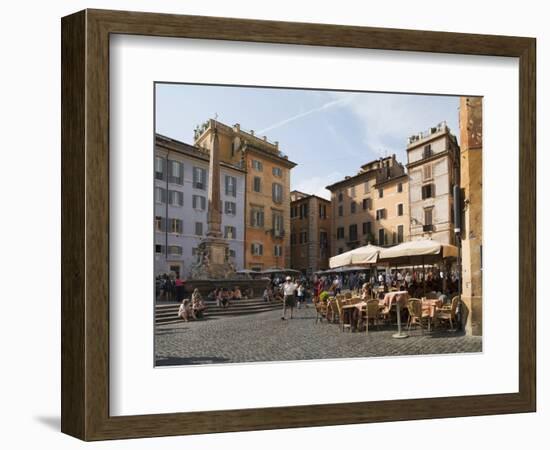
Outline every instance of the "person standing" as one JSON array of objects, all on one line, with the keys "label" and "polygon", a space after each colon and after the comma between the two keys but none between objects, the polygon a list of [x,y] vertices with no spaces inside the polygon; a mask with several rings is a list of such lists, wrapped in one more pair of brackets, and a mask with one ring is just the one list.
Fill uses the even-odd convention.
[{"label": "person standing", "polygon": [[305,288],[303,283],[300,283],[297,288],[297,308],[300,309],[303,303],[306,308],[307,306],[307,305],[305,301]]},{"label": "person standing", "polygon": [[287,307],[290,308],[290,319],[294,318],[293,317],[293,310],[295,306],[295,292],[297,288],[297,284],[293,283],[291,277],[287,275],[285,283],[282,285],[283,295],[283,310],[281,320],[286,320],[286,311]]}]

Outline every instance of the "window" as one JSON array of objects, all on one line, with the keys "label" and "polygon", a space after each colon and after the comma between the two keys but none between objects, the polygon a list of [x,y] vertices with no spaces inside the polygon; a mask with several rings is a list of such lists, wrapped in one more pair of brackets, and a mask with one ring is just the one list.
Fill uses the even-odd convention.
[{"label": "window", "polygon": [[340,205],[338,207],[338,214],[341,218],[343,215],[343,207],[344,206]]},{"label": "window", "polygon": [[204,196],[197,195],[193,195],[193,199],[192,204],[193,208],[199,210],[205,210],[206,208],[206,197]]},{"label": "window", "polygon": [[382,188],[378,189],[379,198],[383,198],[384,192]]},{"label": "window", "polygon": [[155,157],[155,179],[160,180],[164,180],[165,178],[165,167],[166,161],[164,158],[160,157]]},{"label": "window", "polygon": [[252,160],[252,166],[255,170],[259,171],[263,171],[263,165],[261,161],[257,160]]},{"label": "window", "polygon": [[235,258],[236,256],[236,251],[232,249],[228,249],[228,254],[230,258]]},{"label": "window", "polygon": [[168,253],[171,255],[177,255],[181,256],[182,254],[182,248],[181,246],[171,245],[169,246],[168,247]]},{"label": "window", "polygon": [[232,226],[225,226],[224,229],[224,238],[227,239],[236,239],[236,227]]},{"label": "window", "polygon": [[170,232],[172,233],[176,233],[180,234],[182,233],[183,223],[181,219],[177,219],[171,218],[173,219],[169,219],[170,227]]},{"label": "window", "polygon": [[369,191],[369,185],[368,181],[364,183],[364,194],[367,194]]},{"label": "window", "polygon": [[299,242],[300,244],[304,244],[308,242],[308,232],[306,231],[301,231],[300,233],[300,237]]},{"label": "window", "polygon": [[197,167],[193,167],[193,187],[197,189],[206,190],[206,170],[202,168]]},{"label": "window", "polygon": [[386,209],[380,209],[376,210],[376,220],[379,220],[386,219]]},{"label": "window", "polygon": [[362,231],[363,235],[366,235],[371,233],[371,222],[363,222],[362,227]]},{"label": "window", "polygon": [[355,214],[356,212],[356,202],[354,201],[352,201],[350,205],[350,210],[352,214]]},{"label": "window", "polygon": [[369,198],[365,198],[364,200],[363,198],[362,204],[363,210],[371,210],[372,208],[372,200]]},{"label": "window", "polygon": [[259,228],[264,227],[264,210],[261,208],[257,208],[257,207],[251,209],[251,219],[250,225],[253,227],[257,227]]},{"label": "window", "polygon": [[338,227],[337,230],[337,239],[344,239],[344,228],[342,227]]},{"label": "window", "polygon": [[355,224],[353,224],[349,226],[349,240],[351,241],[355,241],[358,239],[357,234],[357,225]]},{"label": "window", "polygon": [[355,187],[356,186],[352,186],[350,189],[350,195],[351,197],[355,197],[356,192]]},{"label": "window", "polygon": [[403,183],[398,183],[397,186],[397,192],[399,193],[403,192]]},{"label": "window", "polygon": [[296,235],[295,233],[291,233],[291,245],[296,245]]},{"label": "window", "polygon": [[429,226],[433,225],[433,208],[427,208],[425,209],[424,210],[424,224],[425,226]]},{"label": "window", "polygon": [[431,144],[427,144],[429,145],[425,145],[423,151],[423,158],[428,158],[433,155],[432,148],[431,149]]},{"label": "window", "polygon": [[328,233],[325,231],[320,231],[319,237],[320,247],[321,249],[325,249],[328,248]]},{"label": "window", "polygon": [[272,186],[272,198],[273,202],[278,203],[282,203],[283,199],[283,187],[281,184],[277,183],[273,183]]},{"label": "window", "polygon": [[253,180],[253,188],[254,192],[261,192],[261,178],[259,177],[254,177]]},{"label": "window", "polygon": [[400,243],[404,242],[404,226],[402,225],[398,225],[397,230],[397,242]]},{"label": "window", "polygon": [[159,244],[156,244],[155,247],[155,253],[163,253],[164,249],[163,250],[163,245]]},{"label": "window", "polygon": [[158,232],[164,232],[165,230],[165,218],[158,216],[156,216],[155,219],[155,230]]},{"label": "window", "polygon": [[251,246],[251,251],[252,255],[259,256],[263,255],[263,244],[259,243],[252,243]]},{"label": "window", "polygon": [[175,183],[183,186],[184,177],[183,179],[183,163],[176,161],[169,161],[169,172],[168,181],[171,183]]},{"label": "window", "polygon": [[155,187],[155,201],[158,203],[165,203],[166,201],[166,190],[162,188],[158,187]]},{"label": "window", "polygon": [[428,164],[423,167],[423,179],[424,181],[432,179],[432,165],[430,164]]},{"label": "window", "polygon": [[276,257],[281,257],[282,255],[282,246],[280,245],[275,245],[273,249],[273,255]]},{"label": "window", "polygon": [[338,254],[342,254],[343,252],[343,248],[338,248]]},{"label": "window", "polygon": [[236,215],[236,206],[237,206],[235,202],[226,201],[225,204],[225,213],[229,215]]},{"label": "window", "polygon": [[403,216],[404,211],[403,208],[403,204],[398,204],[397,207],[397,215],[399,216]]},{"label": "window", "polygon": [[169,193],[169,204],[175,206],[183,206],[184,199],[183,194],[183,192],[170,190]]},{"label": "window", "polygon": [[272,170],[272,174],[277,177],[282,177],[282,169],[278,167],[273,167]]},{"label": "window", "polygon": [[236,197],[237,189],[237,181],[236,177],[226,175],[225,178],[225,194],[228,196]]},{"label": "window", "polygon": [[422,187],[422,199],[431,198],[435,197],[435,188],[434,184],[428,184],[423,186]]},{"label": "window", "polygon": [[283,233],[283,216],[281,213],[277,212],[273,212],[272,220],[273,232],[274,236],[277,237],[282,237]]},{"label": "window", "polygon": [[338,201],[341,202],[343,201],[343,194],[344,193],[340,192],[338,194]]},{"label": "window", "polygon": [[200,236],[204,235],[203,234],[203,223],[201,222],[195,222],[195,235]]},{"label": "window", "polygon": [[378,230],[378,245],[384,245],[385,241],[385,232],[382,228]]},{"label": "window", "polygon": [[327,206],[324,204],[320,204],[319,207],[319,218],[324,219],[328,218],[327,217]]}]

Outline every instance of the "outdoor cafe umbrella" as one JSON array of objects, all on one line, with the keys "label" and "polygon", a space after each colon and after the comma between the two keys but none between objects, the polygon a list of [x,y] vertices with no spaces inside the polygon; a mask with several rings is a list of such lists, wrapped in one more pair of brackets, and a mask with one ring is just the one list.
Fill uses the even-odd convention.
[{"label": "outdoor cafe umbrella", "polygon": [[374,264],[378,261],[378,256],[382,248],[370,244],[365,246],[357,248],[333,257],[329,261],[329,265],[332,269],[335,268],[345,266],[361,264]]},{"label": "outdoor cafe umbrella", "polygon": [[443,244],[437,241],[429,239],[421,239],[407,242],[392,247],[381,249],[379,256],[380,261],[390,263],[419,263],[423,264],[427,262],[433,262],[452,257],[456,258],[458,255],[458,250],[455,246],[447,244]]},{"label": "outdoor cafe umbrella", "polygon": [[285,273],[302,273],[299,271],[294,269],[286,268],[271,268],[264,270],[260,273],[264,274],[268,274]]}]

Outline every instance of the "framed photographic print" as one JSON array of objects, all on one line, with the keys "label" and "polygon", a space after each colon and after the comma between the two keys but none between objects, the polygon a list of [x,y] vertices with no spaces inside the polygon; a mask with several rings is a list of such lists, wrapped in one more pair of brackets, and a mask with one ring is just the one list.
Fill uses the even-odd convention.
[{"label": "framed photographic print", "polygon": [[177,435],[536,411],[536,280],[535,39],[528,38],[95,10],[87,10],[62,18],[62,432],[87,440]]}]

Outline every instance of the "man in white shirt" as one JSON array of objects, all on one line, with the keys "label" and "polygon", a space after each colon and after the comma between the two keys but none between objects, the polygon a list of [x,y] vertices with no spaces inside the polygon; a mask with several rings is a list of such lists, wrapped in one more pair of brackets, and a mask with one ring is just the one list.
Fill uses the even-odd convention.
[{"label": "man in white shirt", "polygon": [[284,297],[283,302],[283,311],[282,315],[281,320],[286,320],[286,311],[287,305],[290,309],[290,319],[294,318],[293,317],[293,310],[296,304],[295,296],[295,292],[297,288],[297,284],[293,283],[290,276],[287,276],[285,282],[282,286],[283,293]]}]

